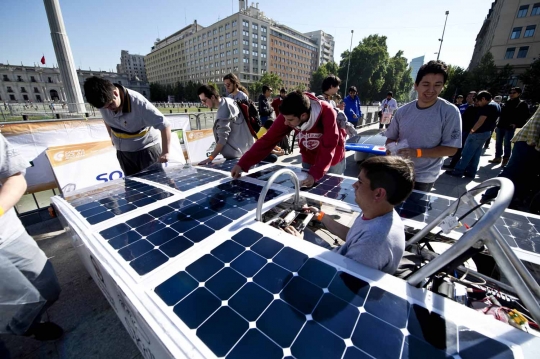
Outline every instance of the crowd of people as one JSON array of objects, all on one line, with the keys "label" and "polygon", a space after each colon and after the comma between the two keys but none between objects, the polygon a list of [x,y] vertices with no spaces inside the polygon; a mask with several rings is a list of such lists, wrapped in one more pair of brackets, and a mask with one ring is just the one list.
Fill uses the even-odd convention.
[{"label": "crowd of people", "polygon": [[[439,97],[448,79],[448,68],[443,61],[430,61],[419,69],[414,85],[419,98],[399,108],[391,91],[381,103],[381,123],[388,126],[384,131],[388,156],[372,157],[360,164],[357,181],[354,185],[355,200],[362,212],[350,228],[339,223],[316,207],[305,208],[333,234],[346,242],[333,250],[362,264],[394,275],[404,253],[405,239],[403,223],[394,208],[408,197],[413,189],[429,192],[440,175],[445,157],[452,157],[451,162],[446,166],[448,175],[474,177],[478,169],[480,154],[494,130],[496,134],[496,151],[491,163],[504,165],[501,177],[508,177],[516,184],[517,194],[527,184],[538,179],[540,159],[540,115],[538,111],[529,119],[528,109],[520,99],[521,88],[512,88],[508,101],[501,105],[488,91],[469,92],[464,103],[461,95],[454,104]],[[210,85],[202,85],[197,92],[203,105],[217,110],[213,130],[216,145],[212,153],[200,165],[209,164],[220,154],[226,159],[239,159],[231,171],[231,177],[237,178],[261,161],[274,161],[285,152],[281,145],[292,132],[298,140],[302,165],[307,174],[300,186],[311,187],[327,173],[344,174],[346,160],[345,139],[356,134],[355,128],[362,116],[357,88],[352,85],[343,101],[337,97],[342,81],[332,74],[323,81],[320,96],[304,92],[281,89],[278,97],[272,98],[273,88],[264,85],[258,99],[258,118],[261,123],[256,129],[248,93],[234,73],[223,78],[227,96],[222,96]],[[28,165],[0,134],[0,262],[16,267],[47,301],[33,307],[25,307],[10,320],[8,328],[13,334],[32,336],[39,340],[53,340],[62,336],[62,329],[54,323],[41,323],[42,312],[57,299],[60,291],[52,265],[24,229],[13,208],[26,190],[24,174]],[[134,174],[157,162],[168,162],[171,139],[170,123],[153,104],[137,92],[96,76],[86,79],[84,88],[88,102],[100,110],[125,175]],[[497,189],[492,188],[485,193],[483,201],[496,197]],[[294,227],[285,227],[285,231],[294,236],[303,237]]]}]

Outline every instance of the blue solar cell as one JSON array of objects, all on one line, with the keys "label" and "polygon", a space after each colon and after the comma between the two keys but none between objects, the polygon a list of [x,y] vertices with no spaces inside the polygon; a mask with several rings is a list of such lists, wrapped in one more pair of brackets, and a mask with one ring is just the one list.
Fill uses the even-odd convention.
[{"label": "blue solar cell", "polygon": [[140,234],[144,236],[148,236],[166,227],[165,226],[165,225],[159,221],[158,220],[154,220],[136,228],[136,231],[140,233]]},{"label": "blue solar cell", "polygon": [[178,236],[177,232],[170,228],[164,228],[152,234],[146,238],[147,240],[156,246],[159,246]]},{"label": "blue solar cell", "polygon": [[126,232],[130,231],[131,228],[127,225],[123,223],[122,223],[115,226],[109,228],[100,232],[99,232],[102,237],[106,239],[110,239]]},{"label": "blue solar cell", "polygon": [[94,224],[99,223],[106,220],[114,217],[114,214],[110,212],[105,212],[86,218],[89,224],[93,225]]},{"label": "blue solar cell", "polygon": [[403,340],[403,333],[398,329],[380,320],[368,313],[362,313],[351,338],[354,345],[369,354],[377,358],[398,358],[401,352]]},{"label": "blue solar cell", "polygon": [[143,214],[141,215],[136,217],[126,222],[130,227],[135,228],[154,220],[155,219],[151,216],[147,214]]},{"label": "blue solar cell", "polygon": [[232,237],[233,240],[246,247],[250,247],[252,245],[261,238],[264,237],[259,233],[253,230],[248,228],[243,230]]},{"label": "blue solar cell", "polygon": [[458,331],[459,345],[459,356],[464,359],[493,358],[501,359],[506,358],[515,358],[510,348],[504,344],[493,339],[487,337],[466,327],[460,326]]},{"label": "blue solar cell", "polygon": [[245,335],[235,346],[231,352],[227,355],[227,359],[243,359],[247,358],[268,359],[281,359],[283,356],[283,350],[264,335],[256,329],[250,329]]},{"label": "blue solar cell", "polygon": [[130,261],[148,252],[155,247],[149,242],[145,240],[140,240],[133,243],[119,250],[118,252],[126,261]]},{"label": "blue solar cell", "polygon": [[155,288],[155,292],[169,307],[177,303],[196,288],[198,287],[198,282],[185,272],[179,272]]},{"label": "blue solar cell", "polygon": [[300,277],[294,277],[287,285],[280,294],[280,297],[286,302],[305,314],[311,314],[323,293],[322,289]]},{"label": "blue solar cell", "polygon": [[94,201],[92,202],[80,205],[74,208],[79,212],[81,212],[97,207],[101,205],[98,202]]},{"label": "blue solar cell", "polygon": [[169,206],[176,209],[180,209],[188,206],[194,204],[190,201],[185,199],[181,199],[181,200],[167,204]]},{"label": "blue solar cell", "polygon": [[193,204],[191,205],[180,209],[180,212],[186,215],[186,216],[190,216],[200,211],[204,210],[204,207],[201,206],[197,204]]},{"label": "blue solar cell", "polygon": [[247,277],[251,277],[261,269],[267,262],[264,258],[258,255],[251,251],[246,251],[237,258],[231,263],[231,267],[233,268],[242,274]]},{"label": "blue solar cell", "polygon": [[149,197],[145,197],[145,198],[135,201],[134,201],[131,203],[138,207],[146,206],[147,205],[155,202],[157,201],[153,198]]},{"label": "blue solar cell", "polygon": [[378,287],[371,287],[368,297],[364,306],[367,311],[382,320],[384,320],[393,325],[399,328],[404,328],[406,324],[410,306],[408,301]]},{"label": "blue solar cell", "polygon": [[135,205],[131,204],[125,204],[127,205],[119,206],[121,207],[111,209],[111,212],[115,214],[116,215],[121,215],[121,214],[129,212],[136,209],[137,208]]},{"label": "blue solar cell", "polygon": [[328,289],[329,291],[338,297],[349,303],[358,307],[362,306],[370,288],[368,283],[349,274],[344,272],[340,272],[335,276]]},{"label": "blue solar cell", "polygon": [[238,291],[228,302],[228,305],[249,321],[254,321],[261,315],[264,310],[273,300],[273,296],[259,286],[253,283],[248,283]]},{"label": "blue solar cell", "polygon": [[222,307],[204,323],[201,327],[197,329],[197,336],[219,357],[225,356],[245,333],[249,328],[249,323],[228,307]]},{"label": "blue solar cell", "polygon": [[184,233],[184,236],[194,242],[199,242],[205,239],[214,233],[214,230],[204,225],[199,225],[188,231]]},{"label": "blue solar cell", "polygon": [[261,239],[251,247],[251,250],[264,257],[268,259],[273,258],[284,246],[284,245],[272,239],[264,237]]},{"label": "blue solar cell", "polygon": [[164,206],[149,212],[149,214],[153,216],[154,217],[160,217],[173,211],[175,210],[171,207],[167,206]]},{"label": "blue solar cell", "polygon": [[141,235],[136,232],[132,230],[128,232],[120,235],[111,239],[110,239],[108,243],[115,249],[119,249],[124,247],[129,244],[137,241],[142,238]]},{"label": "blue solar cell", "polygon": [[233,269],[226,267],[220,271],[208,281],[205,285],[209,290],[222,300],[227,300],[247,282],[246,278],[241,275]]},{"label": "blue solar cell", "polygon": [[198,288],[191,293],[174,307],[174,313],[191,329],[195,329],[202,323],[216,310],[221,306],[221,301],[209,291],[205,288]]},{"label": "blue solar cell", "polygon": [[192,195],[191,195],[185,198],[194,202],[196,202],[206,198],[207,196],[204,194],[200,193],[196,193]]},{"label": "blue solar cell", "polygon": [[440,350],[413,336],[406,336],[405,339],[404,345],[401,358],[404,359],[420,358],[441,359],[448,359],[453,357],[448,355],[445,352]]},{"label": "blue solar cell", "polygon": [[159,250],[153,250],[141,256],[130,262],[130,266],[141,276],[148,273],[163,264],[170,259]]},{"label": "blue solar cell", "polygon": [[324,263],[316,259],[311,258],[307,260],[307,261],[297,274],[304,278],[322,288],[327,288],[334,276],[336,272],[335,268]]},{"label": "blue solar cell", "polygon": [[233,220],[239,219],[241,217],[248,213],[248,212],[240,208],[231,208],[221,213],[225,216]]},{"label": "blue solar cell", "polygon": [[306,317],[301,313],[284,302],[280,300],[275,300],[257,321],[257,327],[264,333],[281,346],[285,348],[290,346],[306,321]]},{"label": "blue solar cell", "polygon": [[219,215],[221,216],[216,216],[204,222],[205,224],[206,225],[213,229],[217,231],[221,229],[226,226],[232,222],[232,220],[226,217]]},{"label": "blue solar cell", "polygon": [[343,301],[330,293],[325,293],[313,313],[313,318],[315,320],[334,333],[345,339],[350,338],[351,335],[357,320],[360,313],[357,307],[354,307]]},{"label": "blue solar cell", "polygon": [[241,253],[246,249],[235,242],[230,240],[227,240],[217,247],[211,251],[212,256],[213,255],[225,263],[229,263]]},{"label": "blue solar cell", "polygon": [[268,263],[262,270],[258,272],[252,280],[272,293],[277,294],[281,291],[293,276],[292,273],[273,263]]},{"label": "blue solar cell", "polygon": [[348,347],[343,358],[344,359],[372,359],[372,357],[355,347]]},{"label": "blue solar cell", "polygon": [[181,218],[178,212],[174,211],[157,218],[160,220],[158,221],[160,221],[167,225],[170,225],[175,223],[179,220],[181,219]]},{"label": "blue solar cell", "polygon": [[180,233],[184,233],[193,228],[199,224],[198,222],[189,218],[185,218],[187,219],[181,219],[173,224],[172,224],[170,228],[172,228],[176,231]]},{"label": "blue solar cell", "polygon": [[104,212],[107,212],[107,208],[106,208],[103,206],[97,206],[99,207],[94,207],[90,209],[80,212],[81,215],[86,218],[91,217]]},{"label": "blue solar cell", "polygon": [[201,283],[205,281],[212,276],[219,270],[223,268],[224,264],[216,258],[210,254],[206,254],[193,263],[186,267],[186,271]]},{"label": "blue solar cell", "polygon": [[291,347],[291,353],[298,359],[309,358],[309,359],[317,357],[328,359],[341,359],[346,347],[344,341],[314,321],[308,321]]},{"label": "blue solar cell", "polygon": [[457,352],[457,326],[453,323],[444,319],[438,313],[430,312],[425,308],[417,305],[412,305],[407,322],[407,328],[410,334],[432,345],[432,346],[441,350],[445,350],[449,354],[453,354]]},{"label": "blue solar cell", "polygon": [[294,272],[298,271],[303,264],[308,260],[308,256],[300,252],[289,247],[285,247],[273,258],[273,262],[274,262],[291,271]]},{"label": "blue solar cell", "polygon": [[188,239],[182,236],[178,236],[167,242],[158,248],[169,257],[171,258],[176,256],[181,253],[190,248],[194,243]]},{"label": "blue solar cell", "polygon": [[117,199],[116,201],[104,203],[103,206],[109,209],[117,208],[121,206],[129,204],[128,203],[128,201],[124,199]]}]

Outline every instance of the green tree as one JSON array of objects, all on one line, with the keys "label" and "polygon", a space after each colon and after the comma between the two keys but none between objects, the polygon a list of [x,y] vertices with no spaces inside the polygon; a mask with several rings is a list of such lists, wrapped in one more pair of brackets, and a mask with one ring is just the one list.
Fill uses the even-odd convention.
[{"label": "green tree", "polygon": [[469,80],[470,73],[461,67],[457,66],[448,65],[448,79],[445,87],[440,96],[441,97],[453,103],[455,96],[462,94],[461,95],[465,96],[471,89],[469,88],[470,84],[470,78]]},{"label": "green tree", "polygon": [[384,83],[378,95],[378,99],[383,99],[389,91],[392,91],[397,101],[404,102],[408,100],[409,92],[412,86],[413,82],[411,78],[411,69],[408,65],[408,61],[403,55],[403,51],[399,50],[394,57],[390,58],[386,70],[384,77]]},{"label": "green tree", "polygon": [[266,72],[260,79],[260,80],[253,83],[247,88],[252,98],[256,98],[262,93],[262,89],[263,85],[267,85],[273,89],[275,93],[279,93],[279,91],[283,85],[283,81],[280,76],[275,73]]},{"label": "green tree", "polygon": [[524,89],[523,98],[529,100],[534,103],[540,102],[540,59],[536,59],[530,66],[523,74],[519,75],[519,79],[524,83]]},{"label": "green tree", "polygon": [[295,91],[301,91],[303,92],[307,90],[307,88],[305,84],[301,83],[295,87],[294,88]]},{"label": "green tree", "polygon": [[487,52],[482,58],[479,65],[470,71],[470,76],[464,86],[474,91],[487,90],[494,96],[506,92],[508,81],[513,72],[512,68],[509,64],[499,70],[495,64],[493,56],[491,52]]}]

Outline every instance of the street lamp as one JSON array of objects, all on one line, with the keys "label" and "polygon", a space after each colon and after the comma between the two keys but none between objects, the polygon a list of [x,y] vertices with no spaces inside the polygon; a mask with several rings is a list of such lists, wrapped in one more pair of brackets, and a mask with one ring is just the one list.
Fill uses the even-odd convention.
[{"label": "street lamp", "polygon": [[443,29],[442,37],[439,39],[440,43],[440,47],[438,52],[437,55],[437,60],[439,60],[440,53],[441,51],[442,45],[444,38],[445,29],[447,21],[448,15],[449,15],[449,11],[446,11],[445,13],[446,17],[445,22]]},{"label": "street lamp", "polygon": [[352,48],[353,36],[354,30],[351,30],[351,42],[350,47],[348,64],[346,80],[345,88],[344,93],[344,98],[347,90],[347,89],[349,73],[351,57],[352,57]]}]

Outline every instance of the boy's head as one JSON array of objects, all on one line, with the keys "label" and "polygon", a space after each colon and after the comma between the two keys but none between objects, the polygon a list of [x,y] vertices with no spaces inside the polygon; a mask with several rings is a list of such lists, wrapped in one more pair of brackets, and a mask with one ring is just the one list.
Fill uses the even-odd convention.
[{"label": "boy's head", "polygon": [[280,93],[280,95],[283,99],[287,94],[287,90],[285,88],[281,88]]},{"label": "boy's head", "polygon": [[444,86],[448,78],[448,66],[443,62],[438,60],[433,62],[433,60],[420,67],[416,78],[414,87],[418,94],[418,101],[425,104],[430,105],[434,103],[444,88]]},{"label": "boy's head", "polygon": [[280,114],[284,116],[285,120],[285,124],[293,128],[297,127],[301,124],[305,122],[309,119],[311,110],[311,104],[309,98],[304,94],[300,91],[296,91],[290,93],[284,98],[279,107]]},{"label": "boy's head", "polygon": [[492,94],[487,91],[484,90],[479,92],[476,97],[477,102],[477,106],[481,107],[485,106],[490,103],[492,99]]},{"label": "boy's head", "polygon": [[377,156],[365,160],[360,166],[360,172],[357,182],[352,186],[355,190],[355,200],[361,209],[378,204],[389,204],[394,206],[404,201],[410,194],[414,186],[415,177],[414,174],[414,166],[412,161],[395,156]]},{"label": "boy's head", "polygon": [[263,85],[262,88],[262,92],[265,97],[270,97],[272,93],[272,88],[266,85]]},{"label": "boy's head", "polygon": [[197,93],[201,101],[206,107],[211,108],[215,108],[219,107],[220,97],[216,89],[212,86],[207,85],[203,85],[198,88]]},{"label": "boy's head", "polygon": [[341,84],[341,80],[336,76],[332,74],[331,74],[324,79],[321,85],[322,94],[323,93],[332,96],[336,94],[339,90],[339,85]]},{"label": "boy's head", "polygon": [[87,101],[93,106],[99,109],[103,108],[115,111],[120,107],[121,101],[118,89],[108,80],[93,76],[86,79],[83,86]]}]

